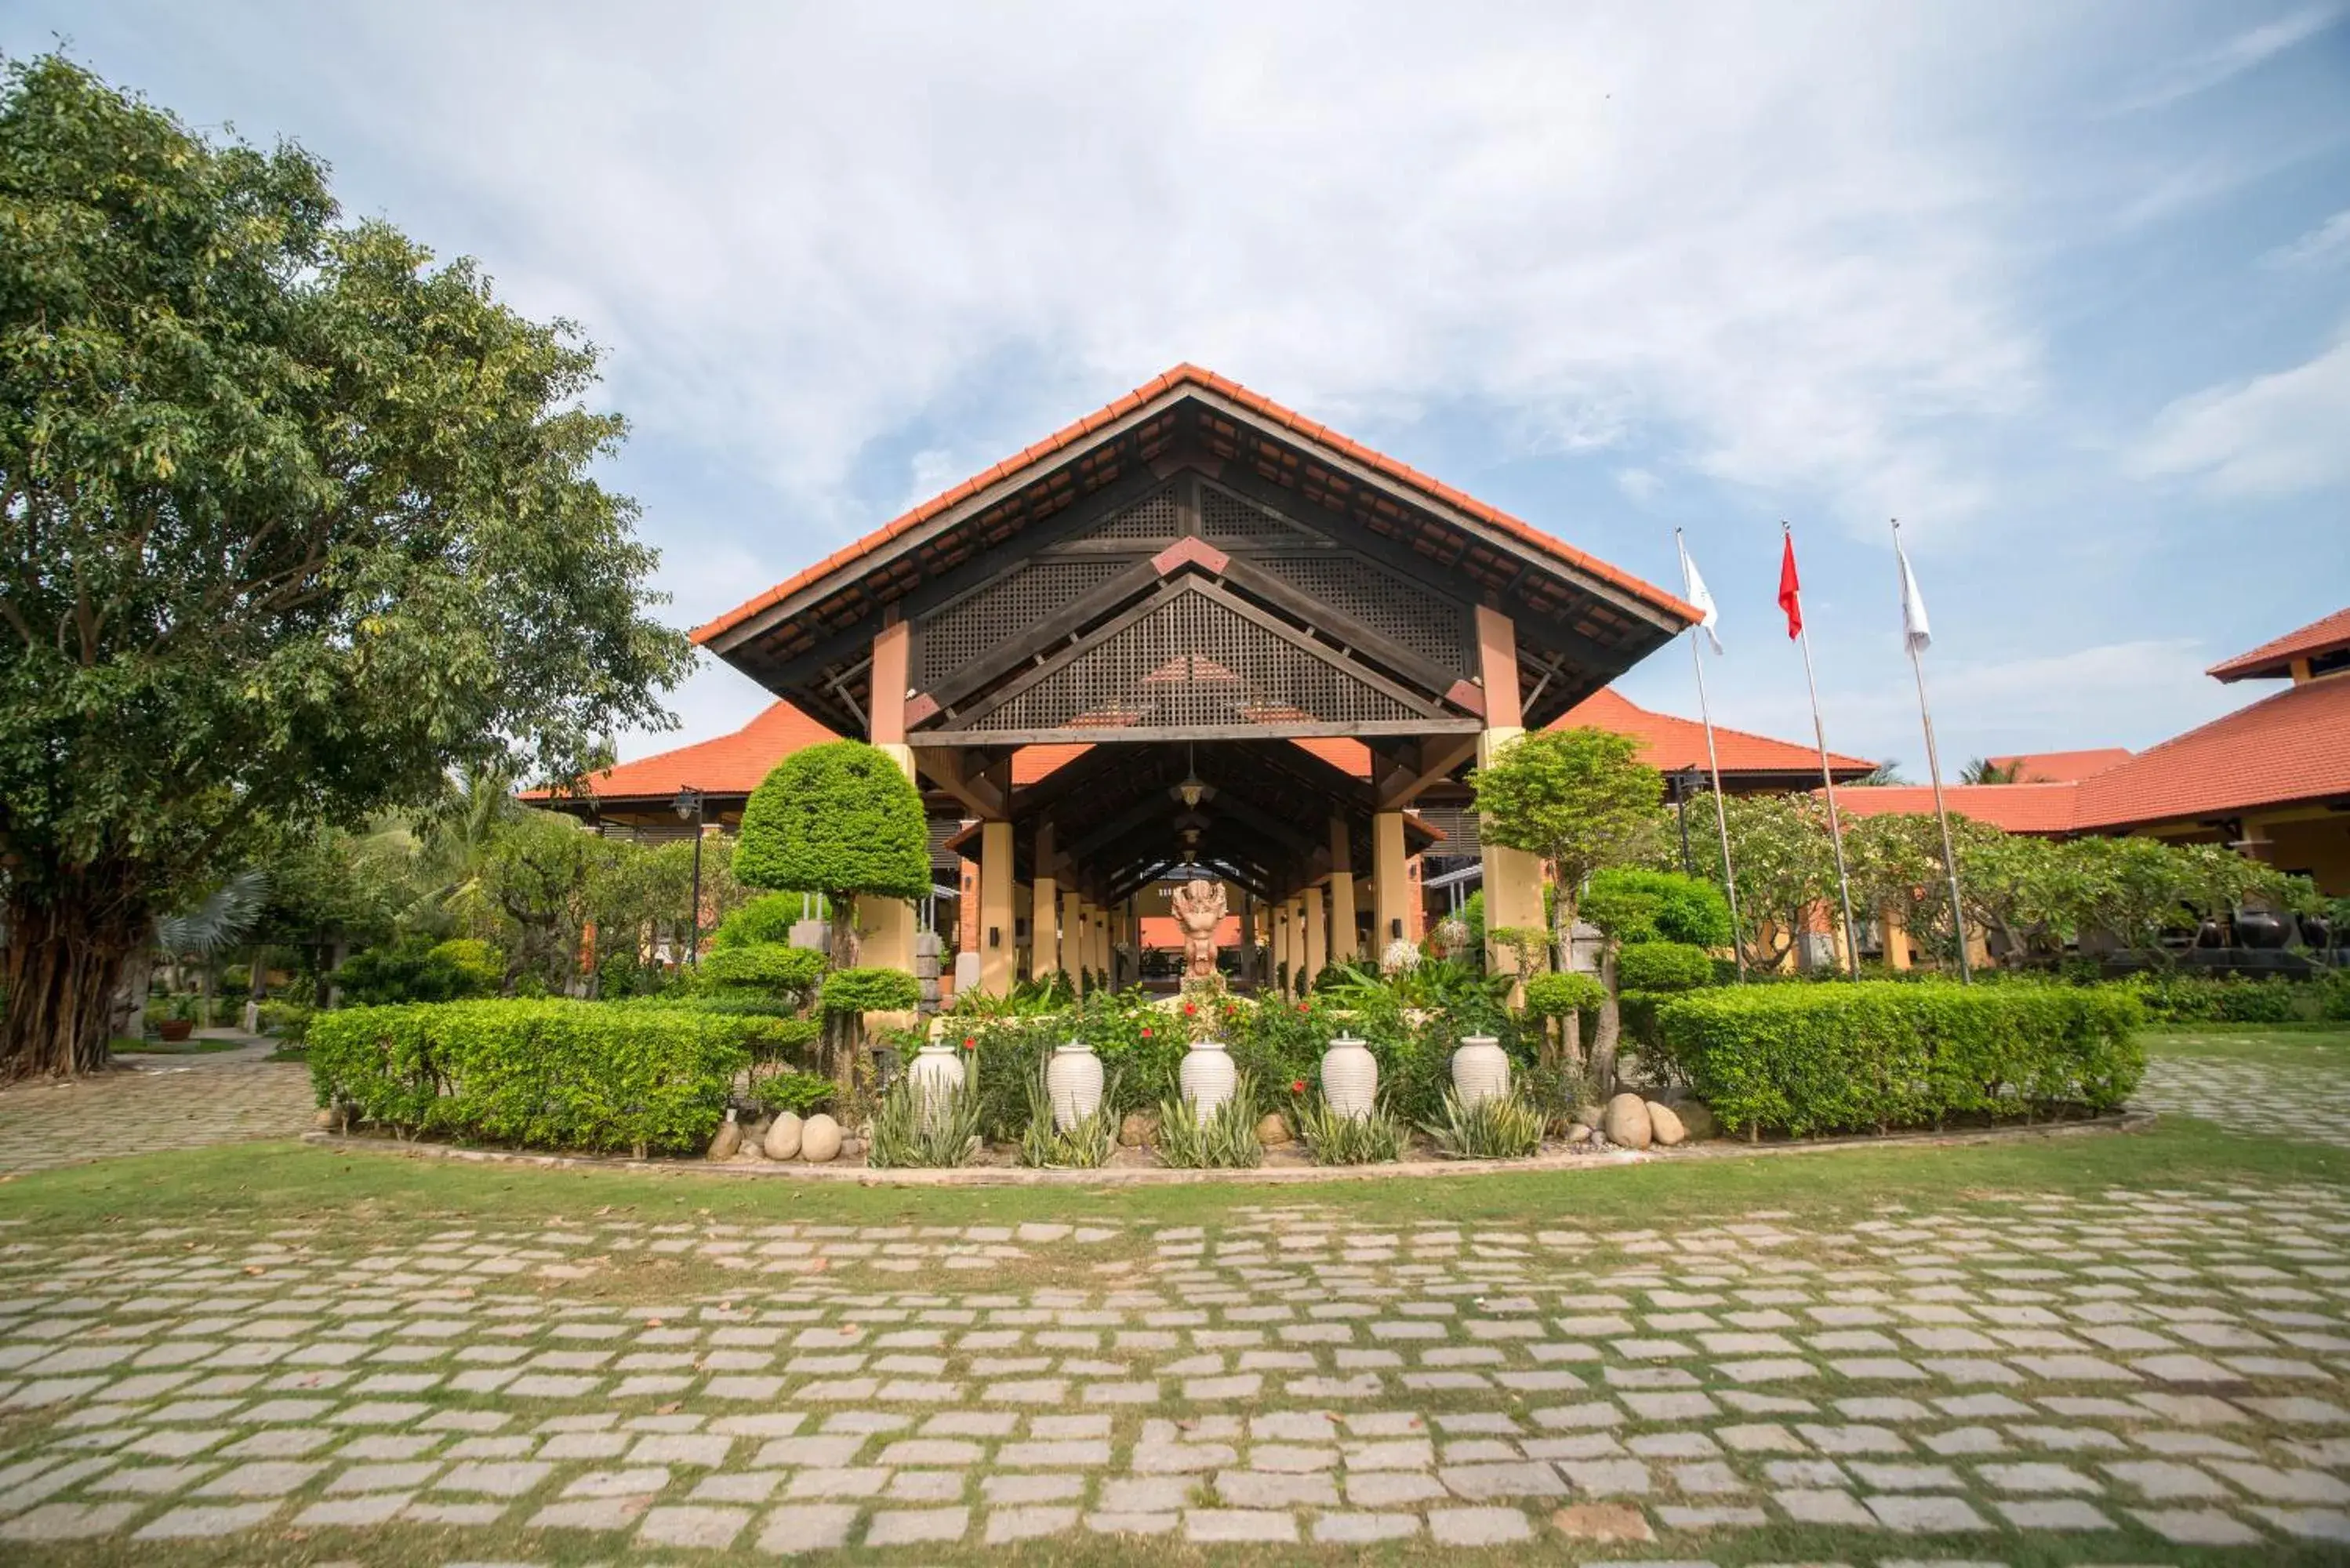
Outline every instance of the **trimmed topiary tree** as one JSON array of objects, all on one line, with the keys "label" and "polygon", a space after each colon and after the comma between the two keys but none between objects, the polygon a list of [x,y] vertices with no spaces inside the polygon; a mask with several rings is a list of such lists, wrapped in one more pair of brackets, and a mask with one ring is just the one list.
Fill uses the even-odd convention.
[{"label": "trimmed topiary tree", "polygon": [[[912,976],[898,971],[856,971],[856,899],[864,896],[914,900],[926,895],[931,884],[927,821],[915,784],[886,752],[864,742],[844,739],[804,749],[785,758],[756,788],[746,805],[733,863],[735,877],[748,885],[784,891],[822,894],[831,909],[830,962],[837,972],[825,981],[827,1026],[836,1082],[850,1088],[862,1012],[912,1009],[920,993]],[[852,973],[900,973],[904,1001],[893,1006],[838,1007],[834,986]]]}]

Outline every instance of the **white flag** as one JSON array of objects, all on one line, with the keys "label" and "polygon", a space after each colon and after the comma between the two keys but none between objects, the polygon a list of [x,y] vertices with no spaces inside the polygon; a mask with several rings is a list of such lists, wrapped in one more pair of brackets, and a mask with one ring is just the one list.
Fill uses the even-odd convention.
[{"label": "white flag", "polygon": [[1901,578],[1903,627],[1907,651],[1914,655],[1922,652],[1931,646],[1931,635],[1928,614],[1916,579],[1904,553],[1897,541],[1897,555]]},{"label": "white flag", "polygon": [[1715,602],[1688,552],[1685,544],[1677,535],[1677,545],[1684,584],[1683,598],[1702,612],[1699,626],[1705,633],[1719,656],[1724,651],[1718,631],[1719,613]]}]

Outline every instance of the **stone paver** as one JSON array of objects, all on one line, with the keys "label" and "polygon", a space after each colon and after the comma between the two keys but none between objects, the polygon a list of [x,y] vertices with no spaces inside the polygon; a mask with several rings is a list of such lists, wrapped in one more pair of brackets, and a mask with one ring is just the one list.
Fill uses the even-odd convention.
[{"label": "stone paver", "polygon": [[125,1131],[136,1129],[138,1152],[187,1148],[254,1139],[297,1137],[312,1126],[317,1106],[307,1068],[298,1064],[267,1062],[275,1045],[262,1042],[230,1051],[185,1055],[128,1054],[116,1058],[121,1070],[93,1078],[61,1084],[25,1084],[0,1088],[0,1174],[85,1163],[125,1152]]}]

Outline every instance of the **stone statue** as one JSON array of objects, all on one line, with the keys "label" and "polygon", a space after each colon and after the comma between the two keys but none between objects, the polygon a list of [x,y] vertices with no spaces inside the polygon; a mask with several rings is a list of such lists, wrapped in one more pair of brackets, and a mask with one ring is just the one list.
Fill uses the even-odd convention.
[{"label": "stone statue", "polygon": [[1216,975],[1216,929],[1227,912],[1225,893],[1220,881],[1201,879],[1186,882],[1176,889],[1170,899],[1171,911],[1184,931],[1185,975],[1196,980]]}]

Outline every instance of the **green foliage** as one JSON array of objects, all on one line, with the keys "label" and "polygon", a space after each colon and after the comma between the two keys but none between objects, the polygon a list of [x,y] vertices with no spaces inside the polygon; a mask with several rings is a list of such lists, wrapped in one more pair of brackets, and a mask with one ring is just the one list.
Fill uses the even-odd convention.
[{"label": "green foliage", "polygon": [[697,967],[696,983],[699,987],[754,990],[781,997],[805,999],[824,978],[825,954],[813,950],[794,948],[778,942],[765,942],[722,947],[704,955]]},{"label": "green foliage", "polygon": [[1056,1127],[1046,1075],[1047,1062],[1041,1059],[1023,1079],[1027,1097],[1027,1118],[1019,1140],[1019,1163],[1029,1168],[1092,1169],[1105,1166],[1116,1148],[1119,1117],[1113,1107],[1117,1098],[1116,1085],[1106,1077],[1103,1098],[1093,1113],[1065,1131]]},{"label": "green foliage", "polygon": [[1291,1116],[1298,1136],[1315,1164],[1328,1166],[1355,1165],[1392,1162],[1400,1158],[1408,1138],[1408,1127],[1381,1106],[1359,1120],[1337,1114],[1318,1095],[1299,1096]]},{"label": "green foliage", "polygon": [[1538,1019],[1555,1020],[1578,1012],[1596,1011],[1605,997],[1604,988],[1596,977],[1578,971],[1544,973],[1530,977],[1524,983],[1524,1008],[1527,1013]]},{"label": "green foliage", "polygon": [[10,1008],[0,1041],[0,1071],[88,1068],[103,1057],[107,1009],[53,1005],[68,990],[93,999],[113,981],[112,963],[76,964],[74,945],[109,961],[142,941],[151,915],[253,858],[276,824],[348,820],[435,796],[452,767],[494,761],[567,779],[599,762],[598,735],[667,722],[657,695],[691,668],[687,639],[645,614],[655,553],[633,537],[634,505],[594,479],[625,428],[593,395],[597,353],[567,326],[532,323],[499,303],[473,263],[443,265],[382,221],[342,222],[321,163],[296,146],[215,141],[56,55],[9,64],[0,91],[0,198],[5,208],[6,329],[0,347],[0,557],[13,564],[0,667],[0,817],[9,857],[9,922],[43,1005]]},{"label": "green foliage", "polygon": [[788,1113],[805,1117],[830,1105],[838,1090],[830,1078],[794,1070],[762,1075],[753,1081],[750,1093],[755,1104],[771,1115]]},{"label": "green foliage", "polygon": [[918,791],[888,753],[864,742],[846,739],[804,749],[785,758],[754,790],[744,810],[734,874],[754,887],[824,893],[842,898],[858,893],[912,899],[924,896],[931,884],[927,825]]},{"label": "green foliage", "polygon": [[868,1164],[876,1168],[951,1168],[969,1163],[979,1133],[980,1104],[976,1086],[966,1074],[965,1082],[945,1096],[920,1093],[910,1075],[902,1075],[883,1093],[873,1113]]},{"label": "green foliage", "polygon": [[1198,1116],[1191,1100],[1177,1097],[1160,1103],[1156,1151],[1162,1163],[1178,1168],[1252,1168],[1263,1164],[1263,1146],[1256,1130],[1255,1085],[1244,1072],[1232,1096],[1203,1118]]},{"label": "green foliage", "polygon": [[1732,939],[1727,900],[1715,884],[1683,873],[1627,867],[1614,867],[1593,874],[1581,906],[1581,917],[1626,947],[1664,941],[1705,948],[1726,947]]},{"label": "green foliage", "polygon": [[1626,947],[1617,957],[1618,981],[1623,992],[1674,992],[1690,990],[1713,983],[1714,963],[1704,949],[1674,940],[1658,940]]},{"label": "green foliage", "polygon": [[1440,1118],[1424,1127],[1441,1156],[1463,1159],[1504,1159],[1526,1158],[1539,1152],[1547,1117],[1516,1091],[1465,1103],[1456,1092],[1446,1092]]},{"label": "green foliage", "polygon": [[365,1118],[412,1134],[558,1150],[684,1152],[702,1147],[723,1118],[733,1081],[747,1063],[756,1020],[658,1004],[547,1000],[470,1002],[356,1008],[317,1015],[310,1023],[307,1056],[320,1104],[355,1103]]},{"label": "green foliage", "polygon": [[2306,1004],[2302,988],[2292,981],[2236,976],[2220,977],[2154,974],[2134,977],[2130,984],[2150,1019],[2165,1023],[2276,1023],[2299,1021],[2309,1011],[2323,1011],[2324,997],[2318,992],[2308,992]]},{"label": "green foliage", "polygon": [[504,971],[484,942],[458,940],[435,944],[429,937],[411,935],[389,947],[369,950],[352,955],[335,971],[334,980],[346,1004],[367,1006],[416,1002],[439,1002],[494,994]]},{"label": "green foliage", "polygon": [[[1768,972],[1783,961],[1813,908],[1837,898],[1831,844],[1823,804],[1811,794],[1725,795],[1721,803],[1731,841],[1742,927],[1738,934],[1750,968]],[[1714,803],[1703,795],[1692,799],[1688,809],[1696,814],[1702,804],[1710,815]]]},{"label": "green foliage", "polygon": [[2075,1109],[2109,1110],[2124,1103],[2143,1073],[2144,1053],[2131,1033],[2144,1019],[2137,1002],[2120,988],[2086,989],[2022,983],[1966,987],[1946,981],[1710,988],[1673,998],[1659,1009],[1658,1028],[1673,1060],[1724,1124],[1796,1135],[1934,1126],[1952,1116],[2012,1117]]},{"label": "green foliage", "polygon": [[1599,870],[1641,859],[1662,831],[1662,779],[1657,770],[1638,761],[1638,743],[1628,737],[1601,730],[1585,728],[1533,732],[1508,745],[1492,764],[1470,774],[1478,809],[1486,817],[1481,832],[1483,841],[1531,852],[1554,866],[1561,890],[1553,919],[1562,947],[1576,919],[1575,892]]},{"label": "green foliage", "polygon": [[778,893],[753,898],[732,911],[719,924],[712,937],[712,946],[718,950],[787,943],[792,927],[801,919],[805,899],[798,894]]},{"label": "green foliage", "polygon": [[912,1011],[920,1002],[920,986],[915,977],[906,971],[882,966],[837,970],[823,977],[818,1001],[826,1012],[860,1013]]},{"label": "green foliage", "polygon": [[261,1003],[258,1012],[258,1021],[261,1031],[286,1044],[298,1045],[305,1042],[314,1010],[307,1004],[295,1001],[271,1000]]},{"label": "green foliage", "polygon": [[[2317,1016],[2325,1021],[2350,1021],[2350,971],[2334,970],[2326,973],[2317,986],[2318,1002]],[[2334,918],[2337,930],[2345,918],[2345,912],[2337,912]]]}]

